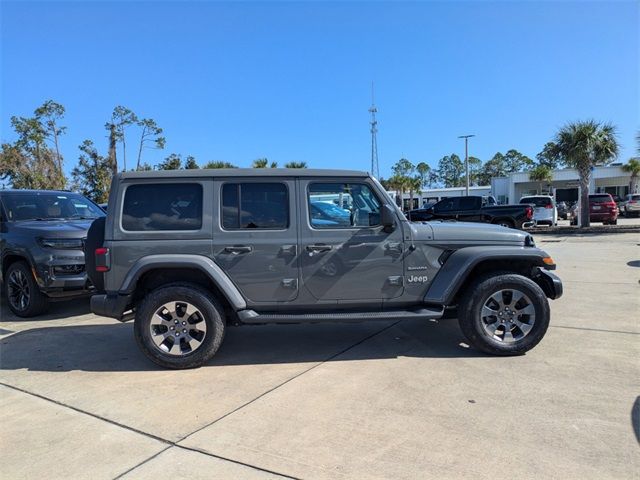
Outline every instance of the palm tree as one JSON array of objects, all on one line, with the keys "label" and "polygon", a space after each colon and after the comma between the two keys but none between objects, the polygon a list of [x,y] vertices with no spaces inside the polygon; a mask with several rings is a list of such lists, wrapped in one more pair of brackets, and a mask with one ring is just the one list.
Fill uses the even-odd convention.
[{"label": "palm tree", "polygon": [[593,166],[608,164],[618,156],[619,147],[616,136],[616,130],[613,125],[590,120],[567,124],[559,130],[554,139],[558,156],[564,160],[567,165],[578,170],[581,193],[581,203],[580,208],[581,226],[586,227],[590,226],[589,217],[589,204],[588,200],[589,186]]},{"label": "palm tree", "polygon": [[264,158],[260,158],[255,160],[252,162],[252,168],[266,168],[268,164],[268,159]]},{"label": "palm tree", "polygon": [[539,182],[539,186],[538,193],[541,194],[542,192],[542,184],[545,183],[549,184],[553,179],[553,174],[551,169],[548,165],[540,164],[535,167],[529,172],[529,177],[530,181]]},{"label": "palm tree", "polygon": [[285,164],[285,168],[296,168],[300,169],[307,168],[307,166],[306,162],[289,162]]},{"label": "palm tree", "polygon": [[406,177],[406,184],[410,194],[410,199],[409,210],[412,210],[414,207],[414,192],[421,195],[422,179],[419,175],[415,177]]},{"label": "palm tree", "polygon": [[631,158],[622,168],[624,172],[631,173],[630,184],[630,188],[629,193],[639,193],[640,162],[640,157]]},{"label": "palm tree", "polygon": [[206,169],[214,169],[233,168],[238,168],[237,166],[232,164],[228,162],[220,161],[211,161],[206,164],[205,164],[203,168]]}]

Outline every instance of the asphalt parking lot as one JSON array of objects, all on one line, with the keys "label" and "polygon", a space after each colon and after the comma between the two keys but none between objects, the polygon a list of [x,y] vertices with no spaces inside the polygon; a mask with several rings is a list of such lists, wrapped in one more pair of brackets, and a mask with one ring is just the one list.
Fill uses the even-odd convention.
[{"label": "asphalt parking lot", "polygon": [[640,479],[640,234],[565,236],[539,235],[536,242],[557,260],[566,295],[552,304],[552,325],[542,343],[524,357],[494,358],[466,348],[456,322],[376,322],[351,325],[261,326],[230,329],[221,349],[209,366],[189,371],[165,371],[148,362],[136,348],[131,326],[91,315],[87,300],[55,305],[47,316],[31,320],[14,319],[3,306],[0,327],[0,404],[2,412],[0,477],[5,478],[279,478],[378,478],[411,479],[436,478],[513,479],[539,478]]}]

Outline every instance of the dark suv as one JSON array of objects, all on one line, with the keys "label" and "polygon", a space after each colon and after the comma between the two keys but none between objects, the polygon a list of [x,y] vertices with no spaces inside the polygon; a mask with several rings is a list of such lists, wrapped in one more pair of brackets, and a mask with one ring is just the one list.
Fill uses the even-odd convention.
[{"label": "dark suv", "polygon": [[18,316],[29,317],[43,313],[47,308],[50,299],[62,299],[89,293],[90,283],[86,275],[83,243],[90,225],[94,219],[104,216],[104,212],[95,204],[81,195],[64,191],[0,190],[0,256],[1,262],[0,277],[9,308]]},{"label": "dark suv", "polygon": [[535,346],[547,331],[550,315],[547,299],[562,295],[562,282],[549,271],[556,267],[552,259],[524,232],[496,225],[435,220],[421,223],[410,223],[376,180],[363,171],[283,169],[224,169],[118,173],[113,179],[106,220],[95,220],[86,241],[88,272],[100,293],[91,297],[92,312],[125,321],[135,317],[134,333],[141,350],[153,361],[167,368],[199,367],[216,353],[228,325],[283,323],[345,322],[370,320],[437,319],[457,310],[460,325],[470,344],[485,352],[501,355],[522,354]]}]

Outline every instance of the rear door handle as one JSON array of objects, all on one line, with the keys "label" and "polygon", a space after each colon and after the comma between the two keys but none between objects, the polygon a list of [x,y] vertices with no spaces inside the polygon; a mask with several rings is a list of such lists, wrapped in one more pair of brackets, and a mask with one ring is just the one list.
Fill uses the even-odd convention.
[{"label": "rear door handle", "polygon": [[250,246],[228,246],[224,248],[225,253],[238,254],[249,253],[254,249]]},{"label": "rear door handle", "polygon": [[316,253],[325,252],[332,250],[333,247],[330,245],[308,245],[307,244],[306,249],[312,255]]}]

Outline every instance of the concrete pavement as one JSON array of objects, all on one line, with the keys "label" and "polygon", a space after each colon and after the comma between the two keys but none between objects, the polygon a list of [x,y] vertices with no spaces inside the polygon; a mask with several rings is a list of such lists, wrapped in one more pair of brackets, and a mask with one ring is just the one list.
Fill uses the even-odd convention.
[{"label": "concrete pavement", "polygon": [[557,260],[566,295],[552,304],[552,326],[541,344],[523,357],[491,358],[466,347],[455,321],[427,322],[375,322],[353,325],[277,326],[231,328],[214,362],[197,370],[175,372],[158,369],[138,352],[130,326],[89,314],[86,301],[56,305],[49,316],[36,320],[15,319],[2,310],[0,356],[0,400],[3,410],[1,478],[168,478],[372,478],[639,478],[640,386],[640,236],[633,234],[561,237],[539,236],[536,241]]}]

